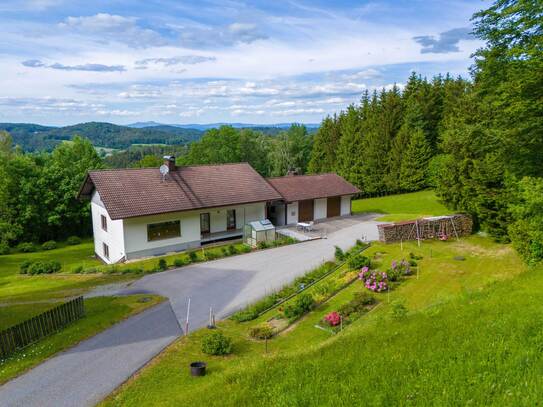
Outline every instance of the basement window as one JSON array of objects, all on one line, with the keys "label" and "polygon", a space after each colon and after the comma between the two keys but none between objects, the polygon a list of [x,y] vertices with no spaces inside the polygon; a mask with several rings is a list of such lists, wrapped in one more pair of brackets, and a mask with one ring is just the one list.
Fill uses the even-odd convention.
[{"label": "basement window", "polygon": [[147,229],[148,241],[153,241],[173,238],[181,236],[180,221],[171,221],[159,223],[151,224],[147,224]]}]

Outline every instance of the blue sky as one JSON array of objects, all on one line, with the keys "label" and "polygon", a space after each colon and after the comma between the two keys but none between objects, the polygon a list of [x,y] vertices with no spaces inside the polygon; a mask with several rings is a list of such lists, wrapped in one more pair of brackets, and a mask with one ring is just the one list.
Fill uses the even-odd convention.
[{"label": "blue sky", "polygon": [[352,1],[248,1],[108,0],[79,1],[67,0],[3,0],[0,5],[0,121],[64,125],[87,121],[105,121],[122,124],[151,120],[166,123],[248,122],[254,123],[316,122],[358,100],[363,91],[404,83],[410,72],[414,70],[426,76],[447,72],[466,76],[471,62],[470,55],[482,44],[470,35],[472,13],[489,5],[488,1],[468,0]]}]

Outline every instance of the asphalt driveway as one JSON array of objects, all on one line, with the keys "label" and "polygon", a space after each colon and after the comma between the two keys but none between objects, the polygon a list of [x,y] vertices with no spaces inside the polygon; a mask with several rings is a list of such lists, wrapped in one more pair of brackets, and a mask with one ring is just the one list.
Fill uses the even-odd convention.
[{"label": "asphalt driveway", "polygon": [[364,237],[369,240],[377,240],[377,223],[368,216],[337,220],[343,224],[331,222],[327,239],[316,240],[207,262],[146,276],[126,287],[119,287],[98,293],[112,295],[149,292],[167,297],[170,301],[148,310],[113,327],[65,352],[56,356],[18,378],[11,381],[0,387],[0,406],[83,406],[94,405],[122,383],[182,333],[186,316],[188,299],[191,299],[189,329],[193,330],[206,325],[211,306],[219,319],[274,291],[327,260],[333,258],[335,245],[347,250],[356,240]]}]

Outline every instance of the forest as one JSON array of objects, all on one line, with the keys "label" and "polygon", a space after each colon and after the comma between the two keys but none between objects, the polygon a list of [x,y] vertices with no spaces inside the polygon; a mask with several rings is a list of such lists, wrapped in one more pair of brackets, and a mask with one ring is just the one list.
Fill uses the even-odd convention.
[{"label": "forest", "polygon": [[24,153],[7,132],[0,134],[0,245],[5,249],[23,241],[41,241],[89,231],[88,205],[76,201],[75,196],[87,170],[105,167],[140,167],[159,166],[163,154],[175,154],[179,165],[247,161],[264,176],[284,175],[290,168],[305,173],[336,172],[360,188],[365,194],[410,191],[433,188],[442,201],[453,211],[472,214],[478,228],[500,241],[511,241],[526,261],[532,263],[543,260],[543,42],[542,24],[543,4],[535,1],[498,0],[488,9],[473,16],[474,34],[487,44],[476,52],[469,78],[452,77],[446,74],[427,79],[413,72],[404,85],[363,94],[360,102],[324,119],[315,135],[310,134],[303,125],[294,125],[286,130],[267,135],[257,129],[238,129],[228,126],[209,130],[197,141],[166,146],[134,146],[105,158],[99,157],[90,141],[77,137],[70,142],[58,144],[52,152]]}]

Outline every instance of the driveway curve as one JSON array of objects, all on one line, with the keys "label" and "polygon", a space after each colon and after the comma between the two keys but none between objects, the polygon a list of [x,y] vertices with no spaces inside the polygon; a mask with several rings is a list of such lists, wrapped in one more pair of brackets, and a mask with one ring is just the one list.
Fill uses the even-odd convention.
[{"label": "driveway curve", "polygon": [[135,293],[154,293],[167,297],[169,301],[122,322],[65,352],[61,353],[21,376],[0,387],[0,406],[89,406],[97,403],[126,380],[182,333],[186,318],[188,299],[191,299],[189,325],[189,330],[206,326],[211,306],[218,320],[276,290],[333,257],[336,246],[346,249],[352,246],[356,239],[378,240],[377,223],[372,215],[349,217],[341,227],[329,234],[327,238],[220,259],[146,276],[128,286],[96,291],[101,295],[121,295]]}]

